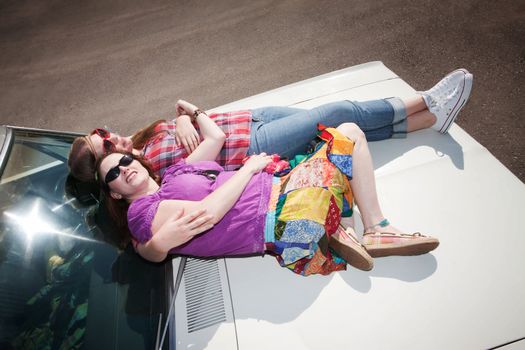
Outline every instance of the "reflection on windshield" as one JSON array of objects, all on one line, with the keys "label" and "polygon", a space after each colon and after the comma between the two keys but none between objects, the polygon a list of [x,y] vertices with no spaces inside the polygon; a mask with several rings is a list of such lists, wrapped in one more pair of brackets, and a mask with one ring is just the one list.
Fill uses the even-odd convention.
[{"label": "reflection on windshield", "polygon": [[0,183],[5,183],[29,176],[43,171],[49,168],[60,166],[67,162],[67,156],[69,151],[70,143],[67,139],[62,138],[42,137],[35,138],[34,136],[24,135],[17,135],[15,146],[11,151],[9,161],[3,173]]},{"label": "reflection on windshield", "polygon": [[[74,233],[83,225],[79,224],[69,233],[65,230],[59,230],[53,226],[53,218],[45,215],[43,211],[39,208],[42,206],[40,201],[35,200],[30,210],[29,211],[25,210],[18,214],[7,211],[4,211],[4,215],[14,224],[18,227],[18,233],[25,235],[26,254],[24,260],[29,260],[33,245],[32,245],[34,237],[43,234],[53,234],[73,239],[83,240],[93,242],[97,242],[96,240]],[[64,205],[60,205],[55,208],[59,208]]]},{"label": "reflection on windshield", "polygon": [[[85,206],[66,191],[67,169],[67,157],[72,138],[55,135],[44,136],[31,132],[18,132],[0,183],[0,349],[70,349],[89,348],[112,349],[122,348],[133,349],[149,349],[154,347],[160,314],[164,307],[164,290],[162,266],[144,263],[132,252],[121,254],[114,248],[94,237],[100,234],[99,228],[93,224],[91,218],[94,207]],[[129,272],[145,273],[141,269],[150,269],[145,272],[149,280],[138,279]],[[134,270],[124,271],[123,263],[133,266]],[[131,299],[129,293],[132,289],[135,297]]]}]

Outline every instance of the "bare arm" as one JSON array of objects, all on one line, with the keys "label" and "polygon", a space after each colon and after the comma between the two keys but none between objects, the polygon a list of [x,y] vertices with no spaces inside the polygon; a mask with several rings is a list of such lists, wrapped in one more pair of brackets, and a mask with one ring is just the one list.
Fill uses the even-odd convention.
[{"label": "bare arm", "polygon": [[192,153],[200,143],[200,136],[198,132],[193,124],[189,115],[183,114],[184,115],[177,116],[175,120],[176,127],[175,132],[175,139],[178,147],[183,146],[188,154]]},{"label": "bare arm", "polygon": [[213,216],[212,221],[214,224],[220,221],[224,216],[235,204],[243,192],[253,175],[263,169],[271,160],[269,156],[262,154],[253,157],[227,181],[210,194],[200,201],[189,201],[167,200],[162,201],[159,206],[152,225],[152,231],[154,232],[171,216],[175,209],[182,208],[187,212],[199,209],[204,209],[208,214]]},{"label": "bare arm", "polygon": [[[251,157],[249,161],[227,181],[210,194],[200,201],[163,200],[159,205],[151,227],[153,236],[148,242],[137,247],[139,254],[146,259],[152,261],[162,261],[166,256],[169,250],[190,240],[197,234],[205,231],[221,220],[224,216],[235,204],[254,174],[260,171],[271,161],[271,157],[263,154]],[[206,214],[205,218],[189,221],[184,227],[173,225],[179,217],[181,211],[189,213],[197,212],[204,210]]]},{"label": "bare arm", "polygon": [[137,252],[145,259],[154,262],[159,262],[165,259],[170,249],[185,243],[191,239],[196,235],[212,228],[213,224],[211,222],[212,216],[207,214],[205,210],[199,209],[185,216],[183,209],[177,209],[172,214],[164,223],[149,241],[143,244],[139,243],[136,248]]},{"label": "bare arm", "polygon": [[[203,140],[186,159],[186,162],[190,164],[198,161],[207,160],[215,160],[217,157],[224,144],[226,137],[223,131],[204,113],[199,113],[196,118],[196,121],[199,126],[200,132],[203,138]],[[176,105],[178,118],[191,118],[187,115],[193,115],[198,109],[197,107],[183,100],[179,100]]]}]

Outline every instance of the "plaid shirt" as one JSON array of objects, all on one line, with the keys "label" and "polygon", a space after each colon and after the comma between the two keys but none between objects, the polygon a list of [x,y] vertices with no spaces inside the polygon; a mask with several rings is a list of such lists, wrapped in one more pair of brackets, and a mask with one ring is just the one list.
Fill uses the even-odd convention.
[{"label": "plaid shirt", "polygon": [[[209,116],[222,130],[226,136],[225,143],[218,156],[216,161],[227,170],[234,170],[239,168],[242,164],[242,160],[246,156],[250,141],[250,134],[252,118],[251,110],[209,114]],[[188,155],[183,146],[177,146],[175,136],[176,127],[174,120],[157,125],[156,130],[157,134],[143,147],[143,154],[150,162],[155,173],[162,176],[166,168],[180,160],[187,157]],[[198,125],[194,125],[198,131]]]}]

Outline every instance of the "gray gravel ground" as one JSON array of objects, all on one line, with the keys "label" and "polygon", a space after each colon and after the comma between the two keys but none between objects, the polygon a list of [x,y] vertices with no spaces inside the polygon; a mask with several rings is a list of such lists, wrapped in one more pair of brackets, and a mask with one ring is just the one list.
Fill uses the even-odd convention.
[{"label": "gray gravel ground", "polygon": [[107,125],[123,133],[129,133],[151,120],[173,115],[173,103],[181,97],[205,108],[209,108],[324,73],[369,61],[380,60],[418,90],[428,88],[446,73],[458,67],[465,67],[474,74],[474,87],[470,102],[461,113],[457,123],[485,146],[521,180],[525,182],[525,144],[523,140],[525,99],[523,95],[525,79],[525,1],[471,0],[457,1],[403,0],[333,0],[329,1],[299,0],[264,0],[240,1],[232,0],[158,1],[0,0],[0,123],[33,127],[86,132],[95,127]]}]

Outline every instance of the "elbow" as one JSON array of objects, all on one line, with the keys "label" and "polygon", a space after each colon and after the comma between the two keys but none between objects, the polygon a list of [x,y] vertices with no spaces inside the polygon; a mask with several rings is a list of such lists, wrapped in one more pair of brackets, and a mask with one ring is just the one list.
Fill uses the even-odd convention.
[{"label": "elbow", "polygon": [[220,129],[217,133],[216,137],[214,138],[218,141],[222,143],[224,143],[226,139],[226,134],[221,130]]},{"label": "elbow", "polygon": [[222,147],[226,139],[226,135],[225,134],[222,130],[218,130],[214,132],[204,136],[204,141],[210,143],[208,144],[220,145],[220,147]]},{"label": "elbow", "polygon": [[223,147],[226,139],[226,136],[222,130],[218,132],[217,133],[217,134],[210,137],[211,138],[210,141],[211,142],[216,145],[219,149]]},{"label": "elbow", "polygon": [[163,244],[154,238],[156,237],[154,235],[153,238],[148,242],[148,246],[149,250],[148,254],[141,254],[146,260],[157,263],[165,260],[168,254],[168,250],[166,250]]},{"label": "elbow", "polygon": [[142,257],[149,261],[155,263],[159,263],[165,260],[165,259],[167,255],[162,256],[158,255],[160,256],[156,256],[146,257],[144,256]]}]

